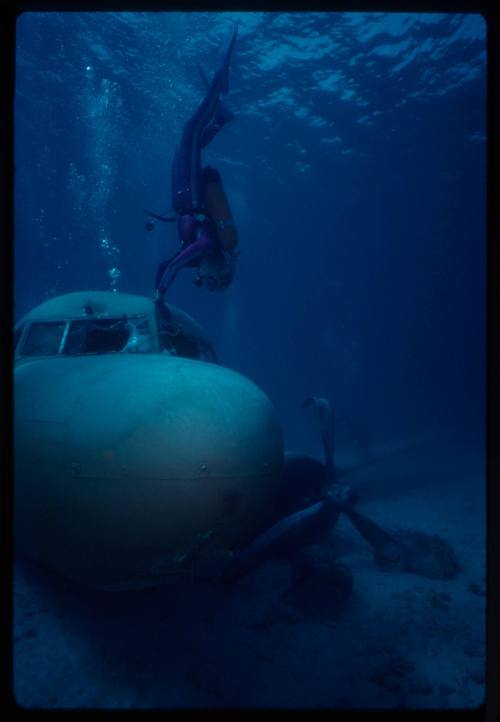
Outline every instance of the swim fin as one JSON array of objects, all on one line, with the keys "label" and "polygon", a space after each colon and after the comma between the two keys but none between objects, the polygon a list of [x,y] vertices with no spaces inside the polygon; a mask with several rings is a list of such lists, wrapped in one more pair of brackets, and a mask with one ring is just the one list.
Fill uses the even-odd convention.
[{"label": "swim fin", "polygon": [[[225,106],[219,98],[216,108],[213,119],[209,125],[216,125],[218,130],[225,124],[234,118],[234,113]],[[204,84],[208,91],[210,84],[206,75],[199,63],[196,63],[197,68]]]},{"label": "swim fin", "polygon": [[238,30],[238,25],[236,24],[230,40],[225,50],[221,49],[220,58],[220,63],[221,81],[220,92],[226,95],[229,90],[229,66],[232,52],[235,43]]}]

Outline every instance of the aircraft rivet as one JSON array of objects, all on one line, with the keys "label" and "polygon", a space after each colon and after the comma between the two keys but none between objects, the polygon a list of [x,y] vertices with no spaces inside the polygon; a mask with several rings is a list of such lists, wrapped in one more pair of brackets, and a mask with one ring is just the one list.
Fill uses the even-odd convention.
[{"label": "aircraft rivet", "polygon": [[202,463],[200,467],[201,471],[207,471],[208,469],[208,467],[206,463]]},{"label": "aircraft rivet", "polygon": [[265,469],[269,469],[269,462],[265,461],[263,465]]}]

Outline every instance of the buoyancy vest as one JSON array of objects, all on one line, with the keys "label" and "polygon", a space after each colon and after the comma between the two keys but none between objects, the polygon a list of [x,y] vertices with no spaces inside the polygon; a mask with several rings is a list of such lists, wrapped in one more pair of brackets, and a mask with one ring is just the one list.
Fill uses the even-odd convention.
[{"label": "buoyancy vest", "polygon": [[218,241],[223,249],[229,251],[234,249],[237,245],[239,240],[238,233],[220,175],[217,170],[208,166],[203,169],[204,191],[204,204],[207,213],[213,221],[216,227]]}]

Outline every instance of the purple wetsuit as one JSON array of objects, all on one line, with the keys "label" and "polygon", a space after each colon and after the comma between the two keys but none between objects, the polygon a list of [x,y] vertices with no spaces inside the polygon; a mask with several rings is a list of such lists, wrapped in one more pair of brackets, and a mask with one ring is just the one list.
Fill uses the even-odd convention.
[{"label": "purple wetsuit", "polygon": [[204,183],[208,173],[213,172],[210,168],[201,168],[201,151],[215,136],[221,127],[233,117],[220,101],[220,94],[227,93],[229,88],[228,79],[229,64],[237,33],[235,29],[227,48],[222,54],[218,68],[199,107],[184,127],[180,142],[175,152],[172,169],[172,206],[177,215],[177,224],[181,247],[180,251],[167,261],[162,262],[157,271],[155,283],[158,300],[162,301],[167,290],[177,274],[184,266],[196,266],[204,254],[216,248],[218,244],[215,225],[212,219],[208,216],[204,207]]}]

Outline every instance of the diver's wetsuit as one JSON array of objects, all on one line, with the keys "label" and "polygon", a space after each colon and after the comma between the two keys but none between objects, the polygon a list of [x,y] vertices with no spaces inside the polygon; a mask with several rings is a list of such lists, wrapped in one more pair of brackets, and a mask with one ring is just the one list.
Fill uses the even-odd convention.
[{"label": "diver's wetsuit", "polygon": [[200,259],[209,251],[216,249],[218,245],[215,223],[207,214],[203,204],[204,185],[213,169],[208,168],[201,170],[201,149],[209,143],[224,124],[234,116],[220,102],[220,94],[228,92],[228,78],[229,64],[237,33],[235,29],[227,48],[222,55],[219,67],[215,73],[206,95],[197,110],[184,127],[180,143],[175,152],[172,170],[172,205],[177,215],[177,222],[179,237],[182,245],[181,250],[170,259],[160,264],[155,278],[156,300],[165,310],[163,300],[166,292],[180,269],[189,265],[197,265]]}]

